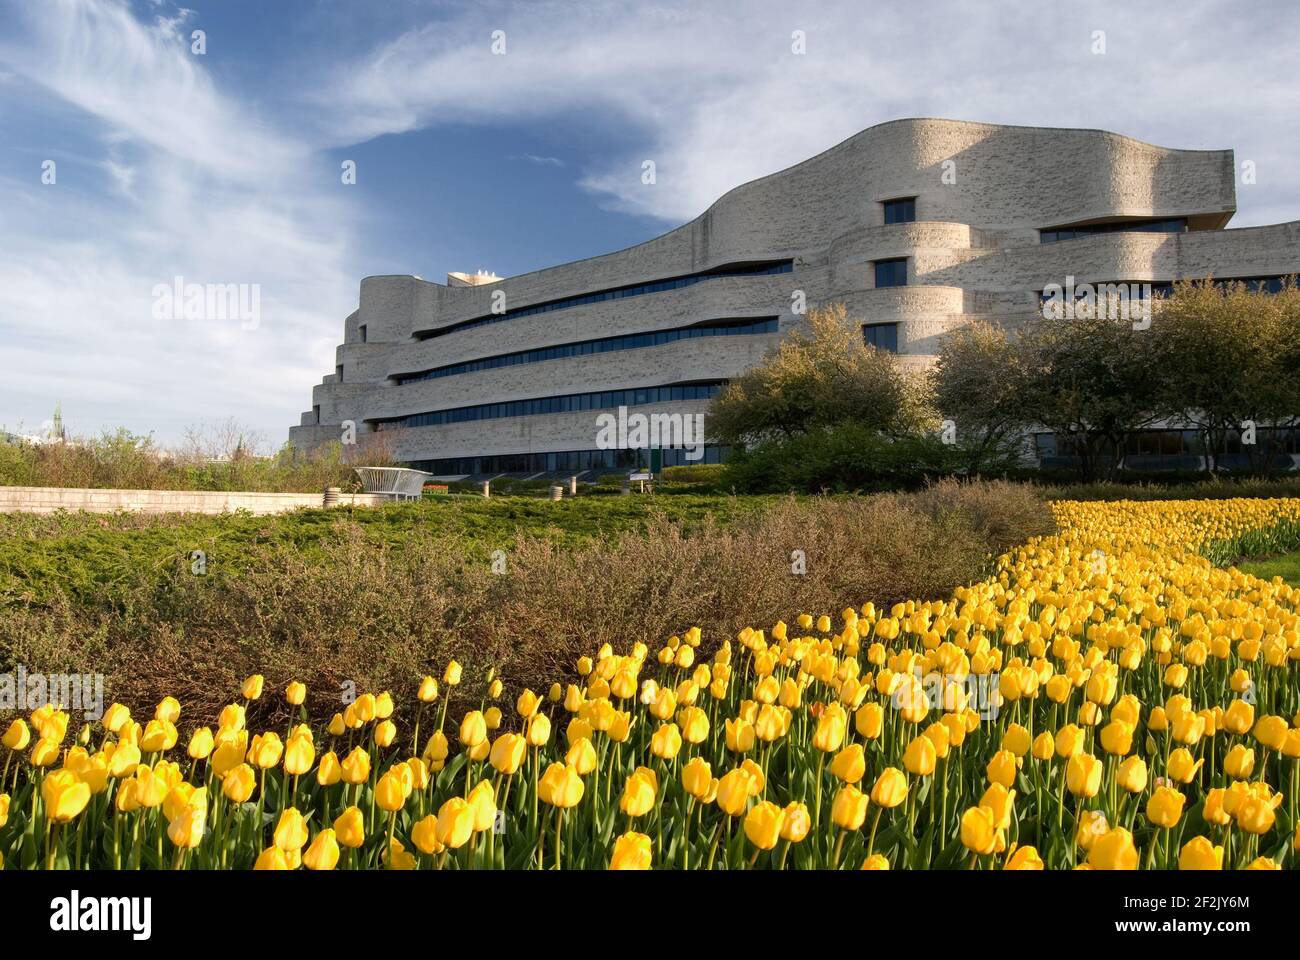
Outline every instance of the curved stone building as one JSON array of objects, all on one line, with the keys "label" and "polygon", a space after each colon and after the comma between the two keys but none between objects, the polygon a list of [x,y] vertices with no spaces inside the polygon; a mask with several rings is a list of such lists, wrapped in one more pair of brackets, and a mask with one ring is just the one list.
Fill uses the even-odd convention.
[{"label": "curved stone building", "polygon": [[[915,365],[929,363],[944,332],[977,317],[1011,326],[1039,313],[1041,292],[1050,284],[1172,281],[1209,276],[1269,281],[1300,270],[1300,223],[1225,230],[1236,208],[1234,152],[1167,149],[1101,130],[1030,128],[933,119],[905,119],[877,125],[798,165],[731,190],[695,220],[645,243],[617,252],[509,278],[453,273],[445,286],[410,276],[372,276],[361,281],[359,309],[347,318],[335,369],[313,391],[313,407],[289,433],[300,448],[339,438],[343,421],[352,421],[358,434],[391,429],[395,452],[413,465],[444,476],[594,472],[636,463],[636,454],[598,449],[596,418],[602,412],[702,413],[721,384],[754,364],[802,317],[797,306],[844,302],[869,342]],[[681,450],[664,452],[663,463],[683,462]]]}]

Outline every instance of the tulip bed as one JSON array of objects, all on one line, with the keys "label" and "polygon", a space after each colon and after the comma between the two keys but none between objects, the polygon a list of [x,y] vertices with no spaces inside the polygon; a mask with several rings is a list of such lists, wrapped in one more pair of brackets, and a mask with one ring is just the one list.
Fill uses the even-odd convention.
[{"label": "tulip bed", "polygon": [[[1277,869],[1297,864],[1297,796],[1300,792],[1300,590],[1220,565],[1250,550],[1293,549],[1300,531],[1300,499],[1054,504],[1060,531],[1002,555],[992,575],[940,601],[857,607],[741,632],[708,656],[699,630],[618,651],[605,647],[539,695],[527,689],[503,709],[501,681],[488,672],[471,692],[457,663],[411,687],[409,719],[397,726],[393,694],[362,694],[322,728],[301,725],[254,733],[245,724],[247,706],[267,694],[262,677],[249,677],[236,700],[179,746],[180,704],[168,697],[142,725],[120,703],[77,732],[67,713],[45,706],[8,726],[0,753],[0,852],[7,868],[63,867],[292,869],[675,868]],[[482,706],[448,722],[447,693],[452,686]],[[290,682],[282,696],[298,707],[307,691]]]}]

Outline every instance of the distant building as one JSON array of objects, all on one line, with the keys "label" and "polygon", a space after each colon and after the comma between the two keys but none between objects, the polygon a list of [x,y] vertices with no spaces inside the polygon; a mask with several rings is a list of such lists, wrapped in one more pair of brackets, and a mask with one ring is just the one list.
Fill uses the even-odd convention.
[{"label": "distant building", "polygon": [[[313,390],[313,405],[289,435],[300,448],[339,439],[343,420],[352,420],[359,435],[391,429],[396,456],[442,476],[610,469],[634,465],[642,454],[597,448],[595,417],[622,406],[661,413],[703,413],[723,383],[752,366],[814,306],[842,301],[861,323],[864,340],[916,367],[932,363],[942,333],[978,318],[1013,326],[1040,314],[1043,291],[1055,284],[1150,283],[1159,290],[1184,277],[1242,278],[1269,289],[1300,268],[1300,222],[1231,230],[1237,171],[1232,150],[1172,150],[1100,130],[1017,127],[934,119],[908,119],[877,125],[798,165],[731,190],[696,219],[655,239],[617,252],[505,279],[489,274],[449,274],[446,286],[403,275],[363,278],[358,309],[347,320],[335,371]],[[663,463],[682,462],[681,451],[667,450]],[[704,460],[715,463],[724,451],[707,447]]]}]

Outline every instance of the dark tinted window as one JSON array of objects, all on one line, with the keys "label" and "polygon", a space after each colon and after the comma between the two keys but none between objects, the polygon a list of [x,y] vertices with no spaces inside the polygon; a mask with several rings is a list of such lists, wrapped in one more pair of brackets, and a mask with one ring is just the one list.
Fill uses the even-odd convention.
[{"label": "dark tinted window", "polygon": [[863,326],[864,341],[868,346],[894,353],[898,353],[898,323],[883,323]]},{"label": "dark tinted window", "polygon": [[720,320],[701,325],[657,332],[653,334],[635,334],[524,351],[459,363],[417,373],[397,377],[398,384],[403,384],[526,363],[530,363],[594,353],[632,349],[669,343],[700,336],[723,336],[773,333],[778,331],[778,317],[753,319]]},{"label": "dark tinted window", "polygon": [[377,430],[440,425],[478,420],[520,417],[579,410],[602,409],[667,402],[674,400],[710,399],[720,391],[726,381],[711,381],[699,384],[628,389],[485,404],[420,413],[390,420],[374,421]]},{"label": "dark tinted window", "polygon": [[913,222],[916,220],[915,207],[915,198],[904,198],[884,201],[884,224],[889,224]]},{"label": "dark tinted window", "polygon": [[668,280],[638,284],[584,295],[580,295],[515,309],[509,309],[500,314],[492,314],[439,329],[415,334],[419,340],[443,336],[453,332],[521,317],[563,309],[585,304],[630,297],[684,287],[710,280],[729,277],[746,277],[772,275],[793,272],[793,260],[783,260],[732,267],[721,267],[717,269]]},{"label": "dark tinted window", "polygon": [[1171,218],[1142,221],[1128,221],[1115,223],[1086,225],[1040,230],[1040,242],[1049,243],[1106,233],[1123,232],[1151,232],[1174,233],[1186,232],[1188,221],[1184,218]]},{"label": "dark tinted window", "polygon": [[903,258],[875,261],[875,284],[877,288],[902,286],[907,284],[907,259]]}]

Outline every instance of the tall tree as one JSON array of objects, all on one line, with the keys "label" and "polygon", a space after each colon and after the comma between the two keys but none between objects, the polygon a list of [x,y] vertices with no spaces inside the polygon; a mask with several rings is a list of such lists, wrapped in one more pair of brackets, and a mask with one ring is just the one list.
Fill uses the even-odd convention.
[{"label": "tall tree", "polygon": [[1021,352],[1001,327],[982,321],[974,321],[947,334],[942,340],[939,357],[930,375],[933,401],[941,416],[951,421],[956,447],[965,460],[967,471],[974,474],[994,462],[1012,460],[1024,446],[1025,425],[1033,418],[1027,416],[1024,401],[1026,373]]},{"label": "tall tree", "polygon": [[809,311],[807,332],[797,331],[783,339],[760,364],[732,380],[711,404],[708,422],[711,440],[734,446],[793,439],[817,429],[852,422],[891,436],[900,436],[929,424],[934,418],[925,403],[924,383],[900,367],[894,355],[865,345],[858,324],[851,320],[842,304]]},{"label": "tall tree", "polygon": [[1159,304],[1152,327],[1159,335],[1151,373],[1159,386],[1160,402],[1173,417],[1199,430],[1203,438],[1206,471],[1212,474],[1220,469],[1230,438],[1243,437],[1242,450],[1254,473],[1264,475],[1273,467],[1282,446],[1278,432],[1295,428],[1300,417],[1300,291],[1292,279],[1277,293],[1251,290],[1242,282],[1218,283],[1207,281],[1177,284],[1173,295]]},{"label": "tall tree", "polygon": [[1080,478],[1088,482],[1102,475],[1113,476],[1123,468],[1125,444],[1132,434],[1157,422],[1162,413],[1150,367],[1156,338],[1151,329],[1135,329],[1130,319],[1109,319],[1101,310],[1088,315],[1056,319],[1036,319],[1023,329],[1019,346],[1024,371],[1023,398],[1026,414],[1068,442],[1079,459]]}]

